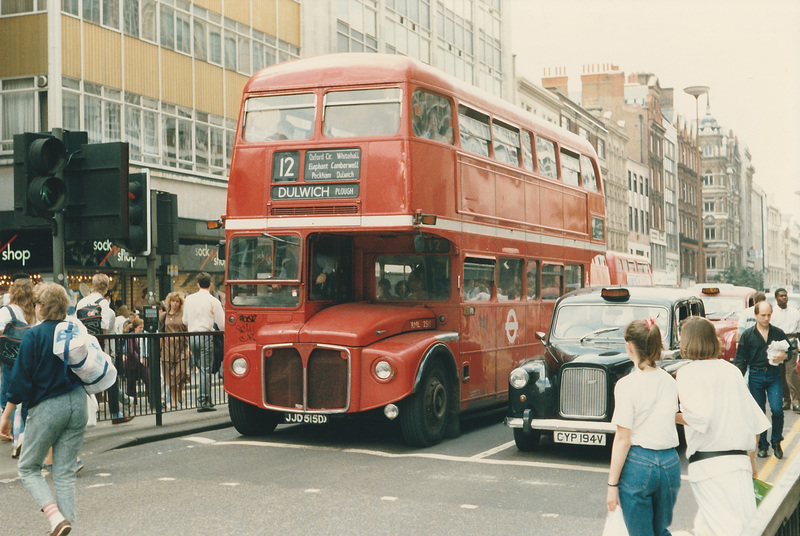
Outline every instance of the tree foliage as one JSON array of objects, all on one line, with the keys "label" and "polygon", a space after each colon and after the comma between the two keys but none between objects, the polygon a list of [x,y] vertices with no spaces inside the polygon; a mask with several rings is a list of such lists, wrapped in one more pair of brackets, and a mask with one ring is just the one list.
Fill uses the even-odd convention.
[{"label": "tree foliage", "polygon": [[757,290],[764,290],[764,283],[763,274],[750,268],[738,268],[730,266],[715,277],[715,281],[725,283],[729,283],[734,285],[750,287]]}]

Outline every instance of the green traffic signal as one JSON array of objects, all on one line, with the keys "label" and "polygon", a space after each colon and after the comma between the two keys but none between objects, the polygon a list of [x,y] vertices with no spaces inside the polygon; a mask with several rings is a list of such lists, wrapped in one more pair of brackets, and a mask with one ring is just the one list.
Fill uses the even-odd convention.
[{"label": "green traffic signal", "polygon": [[67,197],[67,190],[63,175],[67,154],[63,140],[49,133],[25,133],[14,136],[14,173],[15,209],[21,209],[26,216],[49,218],[64,207]]},{"label": "green traffic signal", "polygon": [[62,208],[66,200],[67,192],[65,183],[61,178],[54,176],[40,176],[35,178],[29,183],[28,196],[29,205],[33,208],[34,212],[44,213],[51,212],[55,212]]}]

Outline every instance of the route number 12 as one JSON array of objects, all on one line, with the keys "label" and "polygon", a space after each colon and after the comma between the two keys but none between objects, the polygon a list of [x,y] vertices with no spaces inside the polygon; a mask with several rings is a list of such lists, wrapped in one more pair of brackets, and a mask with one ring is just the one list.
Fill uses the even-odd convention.
[{"label": "route number 12", "polygon": [[299,151],[283,151],[274,153],[273,159],[272,182],[296,182],[299,178],[300,158]]}]

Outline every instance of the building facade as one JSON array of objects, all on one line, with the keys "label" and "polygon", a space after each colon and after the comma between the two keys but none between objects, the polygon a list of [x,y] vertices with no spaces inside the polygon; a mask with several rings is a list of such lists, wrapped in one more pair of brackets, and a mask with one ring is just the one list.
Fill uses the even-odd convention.
[{"label": "building facade", "polygon": [[699,178],[699,166],[700,160],[698,148],[696,141],[696,134],[685,123],[680,127],[680,121],[677,130],[678,151],[677,159],[678,203],[678,212],[680,244],[680,272],[681,286],[686,287],[705,280],[702,232],[702,213],[701,208],[702,190]]}]

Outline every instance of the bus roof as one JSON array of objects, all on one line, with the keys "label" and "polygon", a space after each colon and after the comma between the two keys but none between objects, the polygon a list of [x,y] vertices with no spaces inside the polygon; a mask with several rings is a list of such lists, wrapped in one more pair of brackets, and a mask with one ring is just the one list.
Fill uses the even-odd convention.
[{"label": "bus roof", "polygon": [[299,59],[281,63],[260,70],[249,79],[244,88],[244,96],[254,93],[320,88],[341,87],[365,84],[384,84],[411,81],[432,89],[457,96],[460,102],[474,106],[480,110],[495,115],[498,111],[502,119],[514,121],[520,126],[535,124],[536,132],[555,139],[568,140],[571,147],[584,153],[594,155],[594,148],[585,138],[542,120],[506,101],[417,60],[399,55],[371,53],[338,53]]}]

